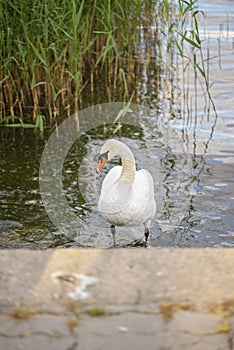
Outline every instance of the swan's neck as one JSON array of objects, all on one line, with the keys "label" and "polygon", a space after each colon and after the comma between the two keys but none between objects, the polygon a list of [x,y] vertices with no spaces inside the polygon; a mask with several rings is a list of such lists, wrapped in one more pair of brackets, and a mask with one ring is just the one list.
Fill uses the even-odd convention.
[{"label": "swan's neck", "polygon": [[122,165],[123,167],[122,172],[120,178],[120,179],[125,181],[129,183],[133,183],[135,176],[135,161],[130,162],[129,160],[127,161],[126,161],[122,159]]},{"label": "swan's neck", "polygon": [[119,180],[121,180],[130,183],[130,184],[133,183],[135,176],[135,169],[136,169],[134,156],[130,150],[126,148],[126,149],[123,150],[120,155],[122,162],[122,167],[123,167],[120,178]]}]

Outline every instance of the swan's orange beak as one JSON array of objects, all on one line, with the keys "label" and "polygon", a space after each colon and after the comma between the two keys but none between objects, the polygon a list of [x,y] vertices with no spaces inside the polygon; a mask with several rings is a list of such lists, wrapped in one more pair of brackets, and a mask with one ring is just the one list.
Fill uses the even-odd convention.
[{"label": "swan's orange beak", "polygon": [[99,161],[98,165],[96,169],[96,173],[99,173],[105,165],[107,161],[107,158],[103,156],[101,156],[99,160]]}]

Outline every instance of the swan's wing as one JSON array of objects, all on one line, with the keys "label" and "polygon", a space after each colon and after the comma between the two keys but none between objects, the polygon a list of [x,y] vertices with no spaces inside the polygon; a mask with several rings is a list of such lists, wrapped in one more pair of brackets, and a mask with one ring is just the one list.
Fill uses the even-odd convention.
[{"label": "swan's wing", "polygon": [[143,197],[142,199],[147,200],[147,198],[151,199],[154,198],[154,186],[152,177],[150,173],[145,169],[140,169],[142,170],[136,171],[135,179],[133,185],[133,190],[137,197],[136,199]]},{"label": "swan's wing", "polygon": [[155,213],[156,209],[156,205],[154,195],[154,188],[153,179],[151,175],[147,170],[143,169],[138,171],[137,170],[133,186],[133,203],[134,207],[138,208],[139,212],[141,212],[142,218],[142,222],[146,222],[151,219],[152,219]]},{"label": "swan's wing", "polygon": [[122,166],[115,166],[110,170],[104,179],[101,190],[101,194],[100,197],[103,197],[105,194],[113,185],[119,178],[122,171]]}]

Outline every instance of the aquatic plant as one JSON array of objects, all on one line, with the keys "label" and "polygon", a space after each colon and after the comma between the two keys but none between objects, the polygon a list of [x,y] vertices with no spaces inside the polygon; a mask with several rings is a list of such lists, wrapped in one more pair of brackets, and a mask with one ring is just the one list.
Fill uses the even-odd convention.
[{"label": "aquatic plant", "polygon": [[[203,56],[197,18],[199,14],[197,0],[178,0],[173,2],[166,0],[152,0],[145,2],[138,0],[128,2],[121,0],[93,1],[89,0],[55,1],[43,0],[42,2],[25,0],[20,3],[16,0],[7,0],[0,3],[0,118],[3,124],[11,124],[15,126],[38,128],[42,134],[45,116],[48,125],[56,125],[63,119],[91,103],[118,101],[125,101],[141,102],[143,85],[147,84],[148,95],[154,95],[163,103],[169,97],[171,107],[174,99],[174,86],[177,82],[179,69],[178,56],[182,59],[183,75],[188,66],[193,66],[196,80],[199,74],[205,81],[209,97],[209,84],[205,68],[205,60]],[[143,74],[147,74],[147,83],[139,79]],[[186,52],[186,46],[192,51],[192,55]],[[100,97],[100,83],[104,92]],[[183,91],[185,105],[187,92]],[[15,115],[18,119],[19,123],[14,122]]]},{"label": "aquatic plant", "polygon": [[[40,137],[43,138],[44,132],[44,130],[45,116],[37,114],[35,121],[35,124],[29,123],[25,123],[22,119],[21,117],[13,116],[9,116],[4,118],[0,120],[0,125],[2,125],[6,127],[14,128],[33,129],[39,132]],[[15,120],[19,121],[17,124],[15,121]],[[10,121],[11,121],[11,123],[7,123]]]}]

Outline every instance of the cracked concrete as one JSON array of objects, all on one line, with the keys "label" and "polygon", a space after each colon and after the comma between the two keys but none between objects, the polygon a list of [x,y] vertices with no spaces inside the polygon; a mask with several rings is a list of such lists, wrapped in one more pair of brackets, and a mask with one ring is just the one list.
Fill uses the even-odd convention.
[{"label": "cracked concrete", "polygon": [[81,249],[39,251],[15,250],[0,251],[0,350],[25,349],[49,349],[68,350],[143,349],[176,350],[182,348],[192,350],[233,350],[234,324],[234,275],[233,250],[217,249],[192,249],[188,250],[172,249],[114,249],[110,250]]}]

